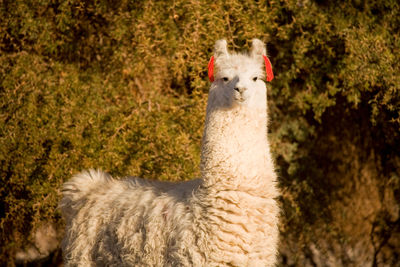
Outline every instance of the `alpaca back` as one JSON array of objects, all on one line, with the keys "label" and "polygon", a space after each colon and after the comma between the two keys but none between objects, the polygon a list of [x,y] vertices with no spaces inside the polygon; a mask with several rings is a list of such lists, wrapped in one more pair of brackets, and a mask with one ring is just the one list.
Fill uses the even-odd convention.
[{"label": "alpaca back", "polygon": [[100,265],[115,266],[162,266],[168,263],[172,266],[186,262],[190,266],[188,251],[184,249],[191,246],[187,244],[193,241],[190,218],[187,208],[186,199],[199,184],[199,179],[186,183],[176,184],[151,181],[130,177],[120,180],[116,180],[102,172],[92,170],[77,175],[64,185],[63,192],[64,196],[60,204],[61,209],[67,224],[65,237],[62,244],[66,266],[84,266]]},{"label": "alpaca back", "polygon": [[65,218],[68,219],[74,217],[75,215],[85,203],[85,199],[90,192],[97,189],[97,187],[106,184],[110,181],[111,177],[107,174],[103,172],[94,170],[89,170],[76,175],[63,185],[63,197],[61,201],[59,206]]}]

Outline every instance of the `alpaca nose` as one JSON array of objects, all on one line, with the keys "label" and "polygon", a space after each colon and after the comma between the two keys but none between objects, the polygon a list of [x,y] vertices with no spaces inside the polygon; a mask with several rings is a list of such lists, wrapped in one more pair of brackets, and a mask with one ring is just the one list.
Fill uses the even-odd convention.
[{"label": "alpaca nose", "polygon": [[247,88],[243,86],[237,86],[233,89],[239,92],[240,93],[242,93],[247,90]]}]

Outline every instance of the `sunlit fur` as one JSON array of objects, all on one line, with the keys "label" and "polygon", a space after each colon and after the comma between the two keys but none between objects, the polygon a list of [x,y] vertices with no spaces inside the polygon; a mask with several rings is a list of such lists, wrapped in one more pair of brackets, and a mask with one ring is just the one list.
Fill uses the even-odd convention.
[{"label": "sunlit fur", "polygon": [[60,205],[67,224],[63,247],[65,266],[254,266],[271,266],[275,265],[278,237],[278,215],[279,211],[275,198],[279,195],[275,184],[276,178],[267,140],[267,123],[266,86],[262,79],[265,75],[262,54],[266,53],[264,44],[260,40],[254,39],[249,54],[229,54],[225,40],[217,41],[215,48],[215,79],[210,88],[201,154],[201,178],[178,184],[144,180],[139,178],[129,177],[122,179],[115,179],[100,171],[91,170],[80,173],[63,185],[63,198]]}]

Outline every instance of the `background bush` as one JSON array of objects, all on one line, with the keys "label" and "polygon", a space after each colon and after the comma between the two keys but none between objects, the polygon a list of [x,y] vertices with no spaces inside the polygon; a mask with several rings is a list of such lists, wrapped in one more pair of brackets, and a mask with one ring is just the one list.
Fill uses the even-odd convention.
[{"label": "background bush", "polygon": [[399,266],[400,258],[400,140],[399,136],[400,124],[400,7],[398,1],[309,1],[305,0],[287,1],[121,1],[85,1],[67,0],[12,1],[2,0],[0,7],[0,232],[1,263],[13,265],[16,251],[30,244],[32,235],[39,226],[49,221],[61,226],[63,222],[57,209],[61,185],[75,173],[86,168],[100,168],[118,176],[129,174],[142,177],[173,181],[186,180],[198,176],[200,145],[208,86],[206,68],[215,40],[226,37],[231,49],[246,49],[253,37],[266,41],[276,77],[268,88],[270,124],[270,137],[278,169],[282,193],[281,266],[327,265],[332,266]]}]

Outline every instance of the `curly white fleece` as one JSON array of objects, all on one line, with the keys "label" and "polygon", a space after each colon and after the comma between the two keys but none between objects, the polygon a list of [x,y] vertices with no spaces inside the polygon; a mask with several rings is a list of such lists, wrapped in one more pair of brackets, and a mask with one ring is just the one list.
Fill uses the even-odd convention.
[{"label": "curly white fleece", "polygon": [[62,244],[66,266],[274,266],[276,259],[278,236],[278,217],[279,209],[275,199],[279,195],[276,186],[276,178],[267,140],[267,122],[266,87],[263,81],[263,63],[262,54],[265,54],[265,45],[255,38],[249,55],[228,53],[225,40],[217,41],[215,49],[216,78],[210,89],[201,155],[201,178],[178,184],[146,180],[132,177],[117,180],[102,172],[91,170],[80,173],[64,184],[63,197],[60,206],[67,223],[65,237]]}]

